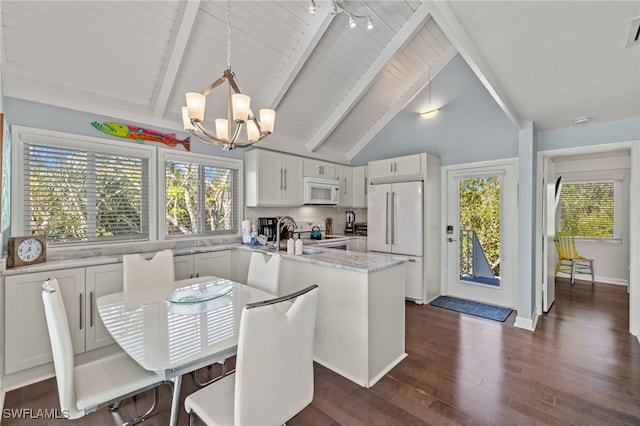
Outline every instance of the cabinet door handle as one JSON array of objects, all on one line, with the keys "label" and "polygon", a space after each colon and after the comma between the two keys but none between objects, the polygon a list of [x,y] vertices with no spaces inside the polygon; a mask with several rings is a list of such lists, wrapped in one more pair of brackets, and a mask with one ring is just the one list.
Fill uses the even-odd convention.
[{"label": "cabinet door handle", "polygon": [[366,196],[368,193],[368,179],[369,178],[365,177],[365,183],[364,192]]},{"label": "cabinet door handle", "polygon": [[90,294],[89,302],[90,318],[90,322],[89,326],[92,327],[94,326],[93,321],[93,304],[94,306],[93,299],[93,291],[91,291]]},{"label": "cabinet door handle", "polygon": [[284,189],[286,192],[287,188],[287,169],[284,169]]},{"label": "cabinet door handle", "polygon": [[346,196],[347,192],[347,178],[344,178],[344,193]]},{"label": "cabinet door handle", "polygon": [[80,293],[79,296],[79,329],[82,330],[83,328],[83,293]]},{"label": "cabinet door handle", "polygon": [[318,165],[318,174],[322,174],[322,166],[320,165]]},{"label": "cabinet door handle", "polygon": [[282,191],[283,187],[283,170],[281,167],[280,172],[280,188]]},{"label": "cabinet door handle", "polygon": [[385,195],[385,244],[389,244],[389,197],[390,193],[388,191]]},{"label": "cabinet door handle", "polygon": [[390,163],[390,172],[393,172],[393,163]]},{"label": "cabinet door handle", "polygon": [[395,212],[396,204],[395,197],[396,193],[395,192],[391,192],[391,244],[394,245],[395,243]]}]

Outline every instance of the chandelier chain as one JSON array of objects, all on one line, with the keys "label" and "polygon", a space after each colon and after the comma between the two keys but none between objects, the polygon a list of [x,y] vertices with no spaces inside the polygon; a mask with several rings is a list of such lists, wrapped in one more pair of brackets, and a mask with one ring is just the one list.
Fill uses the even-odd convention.
[{"label": "chandelier chain", "polygon": [[230,12],[231,4],[231,0],[228,0],[227,5],[227,69],[231,70],[231,10]]}]

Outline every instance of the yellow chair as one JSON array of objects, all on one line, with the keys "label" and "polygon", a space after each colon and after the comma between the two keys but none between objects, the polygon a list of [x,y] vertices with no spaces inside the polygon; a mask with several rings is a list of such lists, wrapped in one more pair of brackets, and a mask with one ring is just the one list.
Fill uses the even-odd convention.
[{"label": "yellow chair", "polygon": [[556,278],[559,272],[570,274],[572,285],[574,281],[576,271],[580,273],[591,273],[592,285],[595,282],[593,264],[593,259],[584,258],[578,254],[575,244],[574,236],[572,232],[556,232],[554,241],[556,246],[559,258],[555,271]]}]

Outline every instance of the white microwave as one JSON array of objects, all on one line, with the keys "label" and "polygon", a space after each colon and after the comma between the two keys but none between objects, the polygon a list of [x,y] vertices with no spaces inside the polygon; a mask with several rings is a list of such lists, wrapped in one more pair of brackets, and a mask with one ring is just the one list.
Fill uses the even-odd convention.
[{"label": "white microwave", "polygon": [[304,177],[304,203],[307,204],[330,205],[337,205],[339,202],[339,197],[340,189],[338,180],[325,179],[308,177]]}]

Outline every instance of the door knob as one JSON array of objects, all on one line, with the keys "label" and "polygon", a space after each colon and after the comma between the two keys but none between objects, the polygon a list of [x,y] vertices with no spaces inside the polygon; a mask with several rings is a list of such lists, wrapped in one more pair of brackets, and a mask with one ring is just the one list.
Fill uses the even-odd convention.
[{"label": "door knob", "polygon": [[457,240],[450,237],[448,238],[448,242],[453,242]]}]

